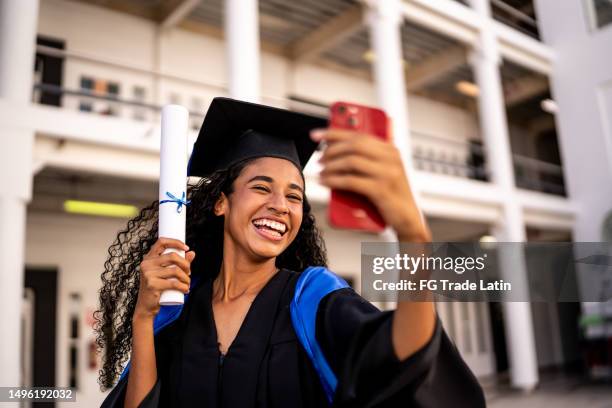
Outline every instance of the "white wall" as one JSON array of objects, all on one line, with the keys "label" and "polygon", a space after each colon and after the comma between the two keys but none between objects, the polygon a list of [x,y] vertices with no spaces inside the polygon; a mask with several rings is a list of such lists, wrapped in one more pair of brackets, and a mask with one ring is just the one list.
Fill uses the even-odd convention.
[{"label": "white wall", "polygon": [[[68,51],[95,56],[101,59],[150,70],[157,70],[166,75],[157,81],[150,75],[113,66],[105,66],[71,58],[66,62],[64,86],[78,90],[81,75],[90,75],[96,78],[118,80],[121,84],[121,97],[133,99],[133,85],[145,86],[149,102],[168,103],[172,94],[178,94],[181,103],[189,108],[203,112],[212,97],[225,94],[226,72],[225,46],[222,40],[179,29],[164,31],[158,37],[155,25],[150,21],[94,6],[62,0],[43,0],[40,7],[39,34],[65,40]],[[266,103],[282,105],[288,96],[297,96],[327,104],[340,99],[371,105],[376,103],[375,89],[370,81],[308,64],[294,64],[277,55],[262,52],[262,96]],[[464,140],[478,135],[477,118],[463,110],[410,94],[409,107],[410,121],[415,132],[455,139]],[[66,106],[75,110],[78,105],[76,97],[66,97]],[[202,99],[205,106],[199,107],[191,106],[194,98]],[[123,108],[121,114],[131,118],[133,108]],[[159,43],[159,54],[154,53]],[[156,102],[151,95],[158,95]]]},{"label": "white wall", "polygon": [[[87,324],[87,315],[97,308],[98,291],[101,286],[100,277],[106,257],[106,250],[114,239],[118,230],[124,226],[125,220],[59,214],[55,213],[36,213],[28,212],[27,219],[26,268],[56,268],[58,272],[58,298],[56,338],[56,386],[68,386],[69,342],[69,293],[80,293],[82,301],[82,308],[80,316],[79,378],[81,387],[77,394],[77,406],[88,407],[99,406],[103,397],[97,383],[97,370],[90,370],[87,366],[88,351],[87,344],[93,337],[93,331]],[[58,406],[74,407],[75,403],[65,403]]]},{"label": "white wall", "polygon": [[[554,48],[557,55],[552,77],[552,94],[560,109],[556,117],[558,125],[561,158],[564,165],[564,175],[569,195],[578,208],[573,234],[574,240],[578,242],[597,242],[603,240],[602,228],[605,218],[612,210],[612,55],[611,51],[612,37],[612,24],[596,31],[590,26],[586,6],[590,0],[569,0],[561,2],[553,0],[540,0],[536,3],[543,40]],[[578,273],[579,286],[586,292],[592,293],[601,283],[590,274]],[[589,304],[583,302],[583,312],[589,313]]]},{"label": "white wall", "polygon": [[569,0],[561,2],[554,0],[538,0],[536,4],[540,27],[545,42],[554,48],[557,55],[552,77],[552,93],[559,107],[557,117],[560,143],[560,151],[564,165],[565,177],[570,196],[577,204],[580,210],[574,231],[574,240],[579,241],[600,241],[603,217],[612,207],[612,129],[611,125],[612,109],[612,24],[595,32],[589,27],[585,3],[590,0]]},{"label": "white wall", "polygon": [[[93,7],[73,2],[50,0],[43,0],[40,4],[38,34],[53,37],[66,41],[66,47],[69,51],[81,52],[112,61],[116,61],[150,70],[154,68],[154,52],[155,46],[153,25],[145,20],[97,7]],[[101,79],[112,80],[120,79],[122,87],[121,92],[126,97],[131,97],[132,87],[137,85],[152,89],[152,79],[135,71],[122,71],[121,77],[117,78],[115,69],[90,62],[72,60],[64,65],[63,87],[77,91],[80,87],[80,78],[82,74]],[[78,100],[73,97],[66,97],[65,102],[67,107],[78,109]]]}]

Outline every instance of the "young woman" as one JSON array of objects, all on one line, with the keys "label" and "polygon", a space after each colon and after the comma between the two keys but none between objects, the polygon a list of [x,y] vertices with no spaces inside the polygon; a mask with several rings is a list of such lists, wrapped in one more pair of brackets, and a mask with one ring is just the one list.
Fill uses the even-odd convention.
[{"label": "young woman", "polygon": [[[131,351],[130,365],[102,405],[110,407],[327,407],[413,406],[417,407],[485,406],[481,388],[446,335],[431,302],[401,302],[394,312],[381,312],[346,286],[325,294],[316,305],[314,348],[321,347],[315,362],[311,346],[304,347],[291,314],[296,291],[309,290],[299,276],[323,274],[336,282],[333,274],[325,269],[326,263],[326,251],[306,197],[302,169],[320,141],[328,143],[322,158],[321,184],[333,188],[340,188],[364,195],[377,207],[387,224],[395,230],[401,242],[428,242],[431,236],[415,205],[397,148],[390,144],[353,132],[311,129],[326,126],[324,121],[307,115],[216,97],[208,111],[190,161],[190,175],[203,177],[189,192],[186,244],[157,236],[157,202],[142,210],[112,244],[102,277],[101,306],[97,314],[99,343],[106,355],[99,379],[104,388],[112,387]],[[172,288],[186,293],[185,305],[160,325],[160,292]],[[175,254],[161,255],[166,247],[187,250],[185,260]]]}]

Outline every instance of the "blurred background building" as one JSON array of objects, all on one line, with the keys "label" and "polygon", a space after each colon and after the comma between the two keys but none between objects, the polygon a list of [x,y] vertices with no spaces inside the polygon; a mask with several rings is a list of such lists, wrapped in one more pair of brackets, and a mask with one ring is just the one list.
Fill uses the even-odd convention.
[{"label": "blurred background building", "polygon": [[[395,141],[404,155],[411,180],[436,241],[612,241],[612,2],[608,0],[302,0],[0,0],[0,323],[0,385],[51,385],[76,387],[79,406],[95,406],[103,399],[96,382],[99,365],[92,328],[106,249],[135,210],[158,198],[160,107],[170,102],[189,108],[193,143],[211,98],[224,95],[325,116],[330,102],[341,100],[383,107],[393,118]],[[507,382],[516,389],[533,390],[546,370],[578,367],[583,364],[578,319],[594,305],[583,303],[442,303],[437,306],[448,332],[472,369],[482,381]],[[313,179],[317,171],[315,159],[306,170],[308,195],[315,207],[330,253],[331,268],[359,288],[360,241],[377,241],[383,237],[333,230],[327,226],[325,212],[330,193]],[[514,274],[528,273],[517,264]]]}]

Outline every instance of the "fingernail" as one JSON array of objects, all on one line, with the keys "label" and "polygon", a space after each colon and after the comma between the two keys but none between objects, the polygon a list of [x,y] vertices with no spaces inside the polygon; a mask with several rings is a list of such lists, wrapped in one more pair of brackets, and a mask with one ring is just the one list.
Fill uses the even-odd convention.
[{"label": "fingernail", "polygon": [[311,139],[315,141],[319,141],[324,137],[325,133],[326,132],[322,129],[313,129],[310,133],[310,135]]}]

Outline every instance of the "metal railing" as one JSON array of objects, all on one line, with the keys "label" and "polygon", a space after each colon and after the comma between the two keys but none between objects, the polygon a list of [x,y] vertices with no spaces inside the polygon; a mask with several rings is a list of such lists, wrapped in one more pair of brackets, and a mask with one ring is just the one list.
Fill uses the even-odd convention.
[{"label": "metal railing", "polygon": [[[540,39],[537,23],[536,19],[523,11],[516,8],[502,0],[491,0],[491,10],[493,18],[515,29],[536,39]],[[468,7],[470,7],[469,1],[465,0],[454,0]]]},{"label": "metal railing", "polygon": [[441,174],[461,177],[484,181],[488,181],[488,177],[484,161],[485,153],[483,148],[477,141],[473,141],[448,138],[416,131],[411,131],[411,141],[412,145],[414,166],[418,170]]},{"label": "metal railing", "polygon": [[[117,104],[130,107],[135,107],[147,109],[157,112],[161,111],[163,105],[157,104],[147,103],[135,100],[126,99],[106,93],[99,93],[92,91],[82,89],[74,90],[64,88],[60,86],[51,84],[36,83],[33,88],[35,92],[45,93],[54,95],[78,97],[84,100],[104,101],[113,104]],[[203,113],[196,111],[189,111],[189,116],[199,117],[203,117]]]},{"label": "metal railing", "polygon": [[537,191],[558,195],[565,196],[566,192],[563,173],[563,169],[561,165],[543,161],[529,157],[517,154],[513,154],[513,158],[515,174],[515,180],[517,187]]},{"label": "metal railing", "polygon": [[503,23],[534,38],[538,39],[540,38],[536,19],[532,17],[528,14],[514,7],[502,0],[491,0],[492,12],[494,18]]},{"label": "metal railing", "polygon": [[[108,116],[124,117],[141,121],[158,122],[160,109],[164,104],[171,103],[190,104],[184,102],[190,99],[201,101],[197,106],[190,106],[190,120],[194,129],[201,123],[206,109],[213,97],[227,95],[227,86],[219,82],[203,80],[155,70],[123,61],[99,57],[85,52],[68,51],[46,46],[38,45],[36,49],[37,55],[56,58],[72,64],[70,72],[76,77],[70,78],[66,82],[76,83],[80,77],[90,76],[99,79],[112,79],[121,86],[123,92],[118,95],[91,89],[61,86],[57,84],[44,83],[40,81],[34,85],[33,99],[35,103],[41,103],[42,94],[59,96],[57,105],[66,108]],[[139,83],[147,94],[146,98],[137,99],[125,96],[127,85],[122,83],[121,78],[127,75],[133,83],[134,76],[140,79]],[[296,107],[300,109],[309,104],[300,101],[262,94],[263,103],[283,107]],[[165,95],[161,95],[161,88],[168,92],[168,88],[178,90],[173,94],[182,98],[181,102],[173,101]],[[96,69],[104,73],[102,78],[97,78]],[[320,107],[313,106],[317,113],[321,111]],[[192,90],[189,94],[184,91],[186,88]],[[89,108],[89,101],[94,105]],[[91,67],[95,67],[93,74]]]},{"label": "metal railing", "polygon": [[[467,140],[455,139],[412,131],[411,137],[414,165],[417,170],[426,171],[439,174],[462,177],[482,181],[490,181],[490,176],[486,162],[486,150],[478,139]],[[563,169],[561,165],[518,154],[513,152],[512,156],[514,167],[516,187],[564,196],[566,193],[563,175]]]},{"label": "metal railing", "polygon": [[[486,164],[486,151],[478,139],[460,139],[424,133],[417,131],[411,131],[411,139],[413,160],[416,169],[433,173],[472,179],[486,182],[490,180]],[[84,111],[83,107],[91,107],[91,114],[106,115],[154,123],[158,122],[162,103],[147,102],[126,97],[120,94],[112,94],[89,89],[71,89],[56,84],[36,83],[34,87],[34,99],[37,103],[43,94],[58,96],[61,108]],[[210,98],[200,95],[204,106],[190,110],[190,127],[196,131],[202,123],[205,109],[212,96],[227,93],[222,85],[153,71],[120,62],[104,60],[80,53],[68,52],[47,47],[37,47],[37,53],[44,55],[85,61],[89,64],[95,63],[106,68],[108,72],[117,72],[117,79],[126,71],[148,76],[150,88],[159,87],[158,81],[169,81],[173,83],[196,85],[208,91]],[[513,158],[515,169],[516,183],[518,187],[550,193],[565,195],[562,166],[514,153]],[[291,95],[286,98],[263,96],[264,103],[327,117],[327,105],[318,102]],[[119,78],[115,82],[122,85]],[[160,95],[154,95],[159,100]]]}]

